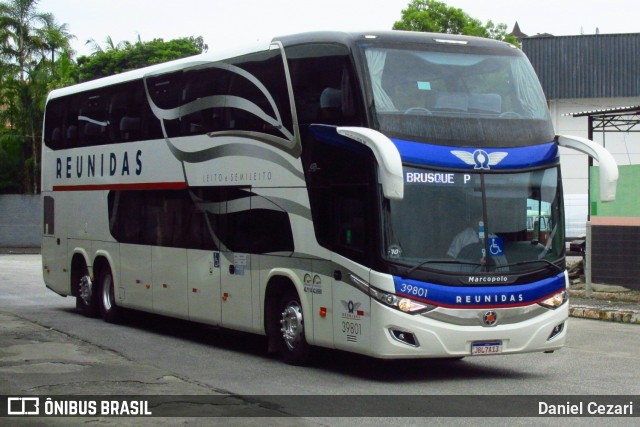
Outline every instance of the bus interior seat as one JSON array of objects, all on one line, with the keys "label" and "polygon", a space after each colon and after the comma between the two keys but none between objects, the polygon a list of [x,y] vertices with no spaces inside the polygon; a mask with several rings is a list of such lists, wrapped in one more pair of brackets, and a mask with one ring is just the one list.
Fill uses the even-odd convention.
[{"label": "bus interior seat", "polygon": [[89,145],[96,145],[105,144],[107,135],[105,134],[106,126],[104,126],[89,122],[87,122],[82,126],[81,138]]},{"label": "bus interior seat", "polygon": [[502,98],[499,94],[488,93],[484,94],[471,94],[469,98],[469,109],[484,112],[489,112],[498,114],[502,112]]},{"label": "bus interior seat", "polygon": [[434,108],[437,110],[460,111],[468,111],[469,105],[469,95],[465,93],[457,92],[440,92],[437,97]]},{"label": "bus interior seat", "polygon": [[502,99],[500,95],[491,93],[481,94],[470,94],[459,92],[442,92],[438,94],[434,108],[439,110],[460,111],[467,111],[497,113],[502,112]]},{"label": "bus interior seat", "polygon": [[58,126],[52,130],[52,131],[50,136],[52,145],[57,146],[61,141],[61,130]]},{"label": "bus interior seat", "polygon": [[321,92],[320,99],[320,112],[319,117],[322,121],[326,121],[330,123],[334,123],[340,120],[342,115],[342,91],[339,89],[328,87]]},{"label": "bus interior seat", "polygon": [[415,80],[405,80],[397,84],[393,89],[392,99],[396,108],[401,111],[405,111],[412,108],[428,108],[425,91],[420,91]]},{"label": "bus interior seat", "polygon": [[87,136],[97,136],[101,134],[102,132],[103,127],[97,124],[88,122],[84,124],[84,135]]},{"label": "bus interior seat", "polygon": [[66,132],[66,136],[67,146],[71,146],[72,144],[70,143],[75,143],[75,142],[77,138],[77,126],[75,125],[71,125],[67,127]]},{"label": "bus interior seat", "polygon": [[120,119],[119,128],[120,134],[123,141],[128,141],[136,139],[141,127],[141,120],[139,117],[125,116]]}]

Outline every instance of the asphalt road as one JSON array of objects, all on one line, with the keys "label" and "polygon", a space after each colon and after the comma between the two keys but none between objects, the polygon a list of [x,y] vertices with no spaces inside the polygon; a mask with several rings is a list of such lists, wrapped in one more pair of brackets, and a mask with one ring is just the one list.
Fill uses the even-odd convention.
[{"label": "asphalt road", "polygon": [[[116,358],[116,369],[126,372],[125,364],[133,365],[132,373],[154,377],[153,381],[137,380],[135,388],[122,388],[127,379],[121,378],[110,385],[116,393],[155,394],[230,394],[240,396],[258,396],[262,401],[272,396],[280,411],[296,414],[293,398],[288,409],[286,396],[303,395],[323,395],[345,397],[339,400],[327,399],[329,406],[316,417],[276,419],[259,425],[383,425],[414,424],[411,418],[362,419],[330,418],[334,410],[342,413],[336,405],[370,405],[374,410],[377,400],[356,398],[361,395],[378,395],[380,399],[391,398],[393,403],[402,404],[405,395],[407,405],[415,404],[415,396],[462,395],[489,396],[483,405],[491,405],[490,396],[549,395],[619,395],[640,396],[640,326],[570,318],[567,346],[557,353],[467,358],[460,361],[381,361],[336,351],[318,350],[311,367],[290,367],[266,353],[266,341],[264,337],[218,329],[148,314],[128,314],[122,324],[114,325],[83,317],[74,311],[74,299],[61,297],[46,289],[42,281],[40,255],[0,255],[0,315],[5,315],[0,333],[6,339],[19,340],[19,331],[10,331],[11,318],[30,323],[41,329],[38,333],[54,332],[80,346],[89,346],[93,353]],[[0,395],[18,391],[30,394],[53,393],[80,393],[78,389],[41,389],[42,376],[21,376],[21,370],[10,371],[3,362],[0,371]],[[527,418],[516,422],[503,418],[480,418],[482,425],[529,425]],[[467,425],[463,419],[444,418],[430,424],[443,425]],[[538,418],[530,424],[555,425],[559,421],[553,418]],[[588,418],[562,420],[588,426]],[[162,380],[160,389],[157,378],[173,378],[175,382]],[[627,425],[627,419],[616,419],[618,425]],[[70,381],[65,387],[77,387],[78,382]],[[106,393],[110,389],[102,387],[96,394]],[[241,424],[254,425],[247,418]],[[640,398],[635,409],[640,414]],[[322,399],[312,402],[322,405]]]}]

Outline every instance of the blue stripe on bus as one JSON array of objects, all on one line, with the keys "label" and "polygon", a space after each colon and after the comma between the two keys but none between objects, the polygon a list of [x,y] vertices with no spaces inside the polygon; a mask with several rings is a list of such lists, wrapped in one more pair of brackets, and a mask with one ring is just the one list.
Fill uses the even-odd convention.
[{"label": "blue stripe on bus", "polygon": [[[513,307],[530,305],[543,301],[561,291],[566,289],[565,277],[562,273],[555,276],[532,283],[520,285],[486,286],[446,286],[423,282],[394,276],[396,294],[434,305],[450,308],[490,308]],[[494,276],[482,276],[490,279]]]},{"label": "blue stripe on bus", "polygon": [[505,157],[500,160],[498,164],[488,166],[493,170],[500,170],[533,167],[555,162],[558,157],[557,143],[553,142],[533,146],[512,148],[475,148],[434,145],[392,138],[393,142],[399,150],[403,163],[410,163],[420,165],[439,167],[477,169],[476,165],[465,163],[460,157],[453,153],[454,151],[472,154],[478,149],[490,155],[494,153],[506,153]]}]

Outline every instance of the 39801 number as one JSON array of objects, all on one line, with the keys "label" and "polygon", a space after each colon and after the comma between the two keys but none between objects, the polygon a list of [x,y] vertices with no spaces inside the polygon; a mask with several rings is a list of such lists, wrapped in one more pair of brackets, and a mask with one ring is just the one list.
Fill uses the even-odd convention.
[{"label": "39801 number", "polygon": [[417,286],[412,285],[410,284],[402,283],[401,287],[399,291],[400,292],[405,294],[410,295],[421,297],[426,297],[428,292],[427,289]]},{"label": "39801 number", "polygon": [[358,323],[345,321],[342,321],[342,332],[347,334],[356,335],[361,335],[362,331],[362,325]]}]

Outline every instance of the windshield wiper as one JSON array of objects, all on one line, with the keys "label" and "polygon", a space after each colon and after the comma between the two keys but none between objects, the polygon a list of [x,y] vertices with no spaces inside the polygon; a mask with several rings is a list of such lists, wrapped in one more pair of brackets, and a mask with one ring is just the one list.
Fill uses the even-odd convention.
[{"label": "windshield wiper", "polygon": [[460,264],[465,265],[482,266],[482,264],[458,260],[456,259],[436,259],[434,260],[426,260],[415,265],[408,270],[407,270],[406,274],[409,275],[417,269],[427,264],[433,263],[438,264]]},{"label": "windshield wiper", "polygon": [[533,260],[517,262],[515,263],[509,264],[502,266],[496,266],[496,268],[505,268],[514,266],[518,266],[536,263],[540,263],[541,262],[553,267],[559,271],[557,272],[563,272],[564,270],[559,266],[545,259],[539,259],[537,260]]}]

